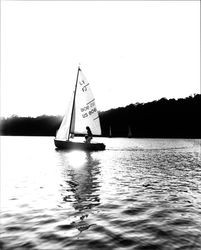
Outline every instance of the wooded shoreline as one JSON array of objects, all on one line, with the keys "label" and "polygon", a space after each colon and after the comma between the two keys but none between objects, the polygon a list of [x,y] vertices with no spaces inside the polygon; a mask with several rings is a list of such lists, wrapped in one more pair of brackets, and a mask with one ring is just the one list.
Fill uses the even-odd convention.
[{"label": "wooded shoreline", "polygon": [[[201,133],[200,129],[201,125],[200,113],[201,101],[201,94],[194,94],[196,95],[178,99],[169,99],[164,98],[152,102],[131,104],[127,106],[109,110],[99,113],[102,131],[102,135],[106,137],[110,136],[110,130],[112,137],[128,137],[129,127],[133,137],[138,138],[201,138]],[[14,116],[7,118],[1,118],[0,135],[6,135],[43,136],[55,136],[56,131],[59,127],[62,120],[62,116],[51,116],[43,115],[35,118],[31,117],[22,117]]]}]

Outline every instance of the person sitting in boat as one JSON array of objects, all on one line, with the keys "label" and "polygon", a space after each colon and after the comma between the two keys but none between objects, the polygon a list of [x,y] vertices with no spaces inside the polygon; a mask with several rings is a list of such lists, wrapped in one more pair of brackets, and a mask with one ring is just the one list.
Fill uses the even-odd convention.
[{"label": "person sitting in boat", "polygon": [[87,126],[86,128],[87,132],[87,135],[85,135],[86,142],[85,140],[86,143],[90,143],[90,141],[91,141],[93,137],[92,138],[92,133],[90,127]]}]

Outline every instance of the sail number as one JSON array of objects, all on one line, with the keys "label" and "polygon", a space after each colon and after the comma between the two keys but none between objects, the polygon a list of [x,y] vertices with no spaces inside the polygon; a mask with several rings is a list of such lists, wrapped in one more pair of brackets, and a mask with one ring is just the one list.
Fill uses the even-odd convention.
[{"label": "sail number", "polygon": [[81,108],[81,112],[88,111],[89,109],[94,107],[95,106],[95,102],[91,102],[91,103]]},{"label": "sail number", "polygon": [[87,106],[86,106],[82,108],[81,107],[81,112],[83,112],[88,111],[90,107],[89,106],[88,104]]},{"label": "sail number", "polygon": [[97,110],[98,109],[94,108],[89,111],[89,115],[91,115],[97,111]]},{"label": "sail number", "polygon": [[[83,108],[81,108],[82,116],[84,118],[85,118],[95,113],[96,111],[97,113],[97,111],[96,107],[93,108],[91,107],[90,108],[88,104],[87,106],[86,106]],[[94,106],[96,104],[92,105]],[[91,105],[92,106],[91,104],[90,107]]]},{"label": "sail number", "polygon": [[[82,86],[82,90],[83,92],[87,91],[87,87],[89,84],[88,82],[87,85],[84,81],[84,80],[80,81],[79,80],[79,84]],[[83,85],[84,85],[84,86],[83,87]]]}]

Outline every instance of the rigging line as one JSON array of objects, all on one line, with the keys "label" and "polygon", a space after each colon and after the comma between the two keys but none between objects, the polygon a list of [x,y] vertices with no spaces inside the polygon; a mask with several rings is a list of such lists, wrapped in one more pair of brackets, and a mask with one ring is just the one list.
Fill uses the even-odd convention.
[{"label": "rigging line", "polygon": [[92,120],[95,120],[99,118],[100,117],[97,117]]},{"label": "rigging line", "polygon": [[94,97],[94,99],[87,103],[86,105],[88,105],[96,99]]}]

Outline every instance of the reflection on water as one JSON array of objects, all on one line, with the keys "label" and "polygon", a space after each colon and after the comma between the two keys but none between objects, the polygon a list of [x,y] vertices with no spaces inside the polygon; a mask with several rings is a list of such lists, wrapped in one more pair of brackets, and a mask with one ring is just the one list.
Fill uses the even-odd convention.
[{"label": "reflection on water", "polygon": [[201,250],[201,181],[200,140],[164,139],[142,139],[98,138],[108,146],[105,151],[87,153],[80,151],[58,151],[54,149],[53,138],[43,137],[3,137],[1,153],[1,208],[0,249],[19,250],[35,249],[40,250],[110,249],[158,250]]},{"label": "reflection on water", "polygon": [[98,175],[100,175],[100,171],[99,160],[93,158],[91,152],[75,151],[66,152],[64,151],[58,151],[60,162],[63,168],[63,172],[62,173],[65,184],[63,184],[61,194],[63,202],[62,204],[71,202],[76,212],[76,215],[79,219],[70,223],[74,226],[81,232],[90,228],[93,224],[87,224],[86,219],[92,211],[92,209],[100,204],[100,199],[99,186]]}]

